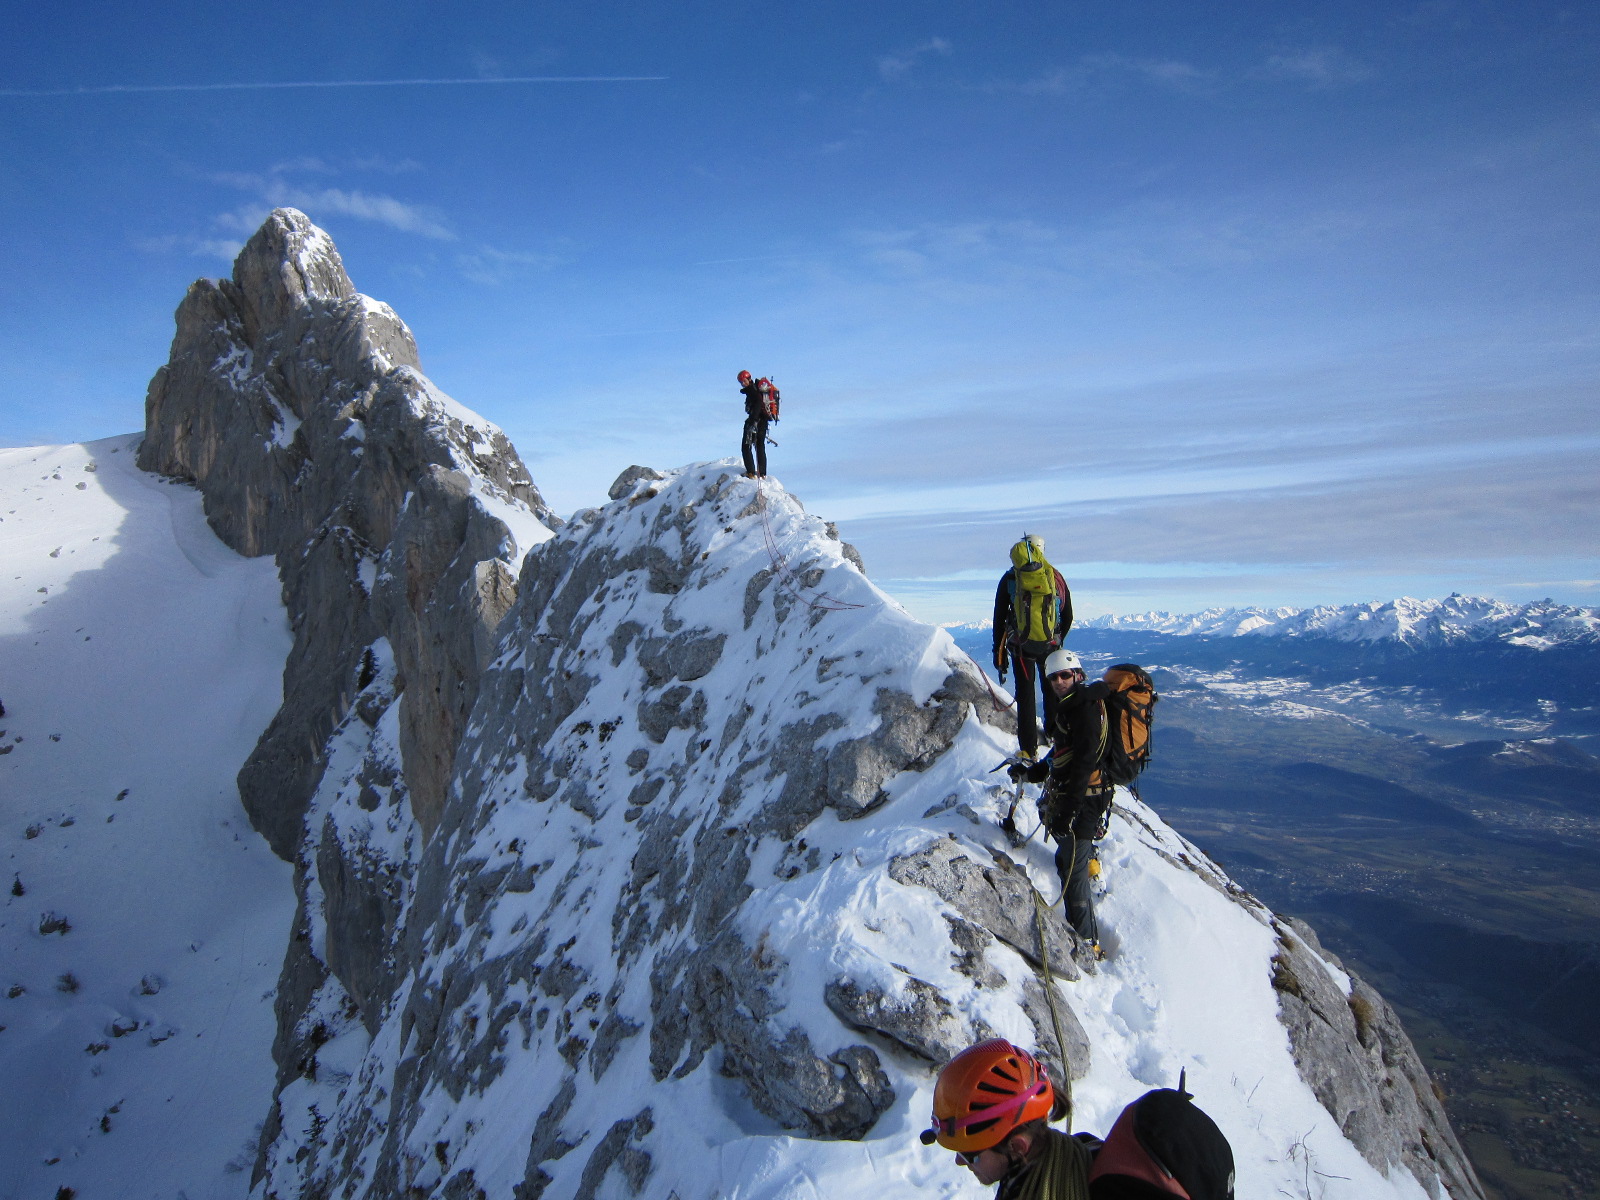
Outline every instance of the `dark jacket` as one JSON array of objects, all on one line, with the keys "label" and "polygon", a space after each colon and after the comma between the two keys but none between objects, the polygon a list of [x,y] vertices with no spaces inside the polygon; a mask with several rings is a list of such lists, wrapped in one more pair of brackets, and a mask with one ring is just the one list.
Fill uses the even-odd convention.
[{"label": "dark jacket", "polygon": [[[1006,635],[1014,631],[1015,620],[1014,616],[1015,568],[1006,571],[999,580],[995,597],[993,617],[993,650],[997,657]],[[1063,643],[1073,623],[1073,611],[1070,591],[1064,577],[1052,568],[1054,572],[1057,597],[1061,607],[1058,622],[1058,637]]]},{"label": "dark jacket", "polygon": [[757,417],[765,419],[769,417],[766,402],[767,389],[763,384],[771,385],[767,380],[757,379],[739,389],[745,397],[745,412],[748,417]]},{"label": "dark jacket", "polygon": [[1112,792],[1112,785],[1105,779],[1102,767],[1108,732],[1104,701],[1110,693],[1109,685],[1101,680],[1081,684],[1056,702],[1054,718],[1050,732],[1052,743],[1050,754],[1028,773],[1032,782],[1042,782],[1048,777],[1052,806],[1062,819],[1068,819],[1090,799],[1098,808]]}]

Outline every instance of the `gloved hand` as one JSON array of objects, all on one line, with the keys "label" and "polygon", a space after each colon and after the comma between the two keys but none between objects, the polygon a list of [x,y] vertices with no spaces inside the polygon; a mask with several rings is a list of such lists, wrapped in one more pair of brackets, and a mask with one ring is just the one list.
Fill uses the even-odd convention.
[{"label": "gloved hand", "polygon": [[1032,783],[1041,783],[1049,776],[1049,763],[1047,759],[1033,762],[1020,761],[1011,764],[1008,768],[1008,774],[1013,781],[1025,780]]}]

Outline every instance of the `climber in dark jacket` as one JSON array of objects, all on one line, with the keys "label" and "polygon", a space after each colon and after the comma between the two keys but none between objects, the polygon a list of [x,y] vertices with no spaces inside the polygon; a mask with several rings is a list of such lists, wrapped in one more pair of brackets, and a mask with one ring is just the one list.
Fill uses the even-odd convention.
[{"label": "climber in dark jacket", "polygon": [[1064,577],[1053,567],[1049,567],[1055,597],[1053,617],[1054,635],[1052,641],[1037,645],[1025,643],[1023,634],[1017,629],[1018,568],[1033,563],[1044,565],[1044,538],[1026,533],[1011,549],[1012,566],[1000,578],[996,590],[993,615],[993,660],[1000,679],[1004,684],[1008,665],[1012,669],[1017,710],[1019,750],[1024,758],[1034,758],[1039,748],[1039,717],[1041,712],[1047,738],[1052,727],[1055,697],[1043,679],[1042,662],[1053,649],[1058,649],[1073,625],[1073,611],[1070,591]]},{"label": "climber in dark jacket", "polygon": [[1087,684],[1080,660],[1074,652],[1059,649],[1047,658],[1042,671],[1056,698],[1051,734],[1053,739],[1049,757],[1036,764],[1016,763],[1010,769],[1013,778],[1046,783],[1040,806],[1046,829],[1057,844],[1055,860],[1070,923],[1098,956],[1100,952],[1088,869],[1095,841],[1104,836],[1114,788],[1102,771],[1108,732],[1104,701],[1111,689],[1103,680]]},{"label": "climber in dark jacket", "polygon": [[745,416],[741,445],[741,450],[746,477],[765,477],[767,473],[765,445],[768,437],[768,424],[778,420],[778,391],[767,378],[755,379],[748,370],[741,370],[737,376],[745,401]]}]

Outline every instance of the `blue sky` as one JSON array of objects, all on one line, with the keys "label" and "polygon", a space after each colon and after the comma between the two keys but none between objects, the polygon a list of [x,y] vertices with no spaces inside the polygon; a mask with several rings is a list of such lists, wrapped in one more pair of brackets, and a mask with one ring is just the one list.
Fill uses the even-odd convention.
[{"label": "blue sky", "polygon": [[1600,604],[1596,536],[1600,371],[1600,9],[1575,3],[1403,3],[730,3],[438,4],[86,5],[11,8],[0,65],[0,396],[8,445],[85,440],[139,428],[145,384],[166,355],[173,309],[194,277],[227,273],[231,254],[274,204],[298,206],[334,236],[358,289],[393,305],[412,328],[434,382],[508,431],[558,512],[594,503],[630,462],[669,466],[737,453],[740,367],[775,376],[785,395],[772,472],[860,547],[871,575],[921,616],[948,621],[985,615],[1009,543],[1025,529],[1045,535],[1084,612],[1332,602],[1463,592]]}]

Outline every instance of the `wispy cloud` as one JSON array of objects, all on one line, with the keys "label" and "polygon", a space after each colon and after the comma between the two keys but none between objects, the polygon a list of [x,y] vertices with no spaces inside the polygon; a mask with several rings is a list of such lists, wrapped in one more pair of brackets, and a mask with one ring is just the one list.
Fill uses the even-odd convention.
[{"label": "wispy cloud", "polygon": [[197,236],[164,235],[151,237],[136,237],[131,241],[135,248],[149,253],[165,255],[182,254],[223,260],[230,263],[236,258],[243,245],[243,240],[238,240]]},{"label": "wispy cloud", "polygon": [[307,211],[316,220],[319,214],[337,213],[375,222],[397,230],[445,241],[456,240],[457,235],[428,207],[407,202],[388,195],[334,187],[309,187],[287,179],[289,173],[327,172],[337,170],[320,160],[302,160],[273,166],[264,174],[240,173],[219,173],[212,176],[213,181],[257,195],[258,203],[218,217],[218,226],[237,232],[252,232],[271,208],[289,206]]},{"label": "wispy cloud", "polygon": [[1281,50],[1255,67],[1241,73],[1211,68],[1180,60],[1108,52],[1082,56],[1074,63],[1057,67],[1025,80],[991,85],[992,89],[1034,95],[1086,95],[1122,89],[1136,83],[1185,94],[1203,94],[1223,91],[1246,80],[1291,83],[1314,89],[1328,89],[1360,83],[1374,76],[1372,68],[1333,45]]},{"label": "wispy cloud", "polygon": [[1178,60],[1129,56],[1116,53],[1086,55],[1072,65],[1055,68],[1025,81],[995,85],[998,90],[1010,90],[1032,95],[1063,95],[1085,93],[1126,86],[1130,82],[1145,83],[1169,90],[1191,94],[1209,90],[1217,84],[1219,77],[1215,72]]},{"label": "wispy cloud", "polygon": [[906,78],[920,61],[930,56],[948,57],[952,52],[951,44],[943,37],[931,37],[915,46],[880,57],[877,64],[880,77],[889,82],[897,82]]},{"label": "wispy cloud", "polygon": [[488,246],[481,246],[474,250],[456,255],[456,265],[462,276],[470,282],[488,286],[499,286],[530,272],[549,270],[560,263],[560,256],[530,252],[504,251]]},{"label": "wispy cloud", "polygon": [[1274,54],[1252,73],[1253,78],[1296,82],[1318,89],[1351,85],[1362,82],[1372,77],[1374,70],[1350,57],[1338,47],[1322,46]]}]

